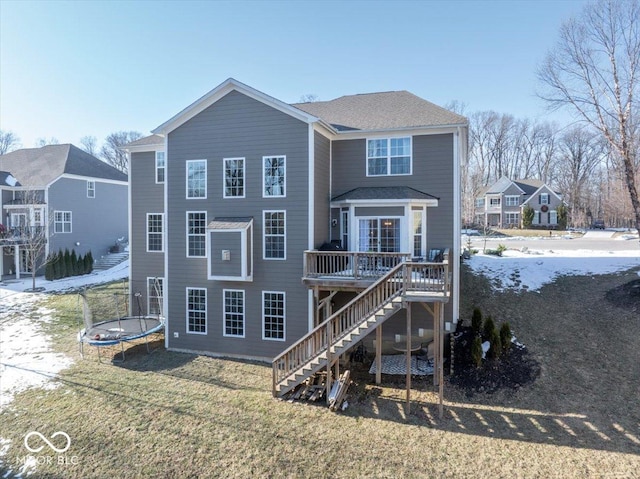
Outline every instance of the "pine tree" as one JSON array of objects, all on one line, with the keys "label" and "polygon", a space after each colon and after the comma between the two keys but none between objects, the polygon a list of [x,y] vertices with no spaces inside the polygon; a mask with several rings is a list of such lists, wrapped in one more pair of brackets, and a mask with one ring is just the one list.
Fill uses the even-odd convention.
[{"label": "pine tree", "polygon": [[74,276],[78,274],[78,263],[77,256],[75,250],[76,249],[72,249],[70,256],[71,273],[70,276]]}]

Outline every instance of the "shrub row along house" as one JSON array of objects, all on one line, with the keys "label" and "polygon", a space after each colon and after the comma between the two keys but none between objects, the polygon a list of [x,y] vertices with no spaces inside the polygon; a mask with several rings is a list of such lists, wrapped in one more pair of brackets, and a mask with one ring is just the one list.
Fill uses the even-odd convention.
[{"label": "shrub row along house", "polygon": [[[289,105],[230,78],[138,141],[126,145],[130,155],[131,285],[143,291],[150,314],[163,307],[167,320],[165,340],[168,349],[274,361],[274,393],[281,393],[293,386],[286,378],[315,356],[316,360],[303,375],[331,363],[331,359],[360,341],[385,320],[385,335],[406,331],[407,311],[412,311],[413,328],[432,328],[435,316],[450,331],[458,319],[459,265],[455,253],[447,263],[447,253],[460,251],[459,165],[466,155],[467,120],[405,91],[346,96],[330,101]],[[376,285],[375,298],[361,298]],[[429,259],[439,262],[437,266],[421,266]],[[155,284],[162,284],[163,295],[156,294]]]},{"label": "shrub row along house", "polygon": [[41,274],[45,258],[52,252],[68,250],[84,256],[91,251],[94,256],[105,254],[117,238],[126,237],[128,229],[127,212],[127,202],[128,180],[127,175],[69,143],[30,149],[22,149],[0,156],[0,277],[11,274],[17,277],[35,267]]},{"label": "shrub row along house", "polygon": [[561,195],[540,180],[529,179],[525,180],[512,180],[503,176],[496,182],[480,191],[475,202],[475,223],[487,227],[507,228],[512,227],[523,227],[523,214],[528,208],[532,209],[531,227],[558,227],[558,216],[557,209],[563,202]]}]

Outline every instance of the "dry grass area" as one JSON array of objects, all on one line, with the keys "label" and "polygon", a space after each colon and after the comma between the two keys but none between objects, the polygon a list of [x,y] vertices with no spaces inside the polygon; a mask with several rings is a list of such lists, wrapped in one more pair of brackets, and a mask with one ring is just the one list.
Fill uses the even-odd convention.
[{"label": "dry grass area", "polygon": [[[14,462],[27,453],[21,442],[28,431],[67,431],[73,442],[65,456],[76,458],[76,464],[42,464],[35,477],[60,478],[201,478],[205,477],[270,478],[442,478],[634,478],[640,470],[640,367],[638,348],[640,323],[638,311],[614,307],[604,301],[605,291],[637,277],[635,273],[593,277],[566,277],[536,293],[492,293],[485,279],[465,274],[464,316],[476,305],[499,321],[506,320],[542,365],[542,375],[533,385],[513,393],[467,396],[447,385],[444,419],[437,417],[436,397],[427,381],[417,379],[411,413],[405,417],[403,381],[387,382],[381,387],[360,380],[351,387],[348,410],[337,414],[313,403],[291,403],[275,400],[270,395],[271,369],[266,365],[159,351],[149,355],[138,345],[123,364],[98,363],[94,354],[61,373],[58,389],[24,391],[0,417],[0,436],[13,442],[5,461]],[[59,311],[55,347],[77,357],[74,341],[76,314],[74,297],[56,296],[49,303]]]}]

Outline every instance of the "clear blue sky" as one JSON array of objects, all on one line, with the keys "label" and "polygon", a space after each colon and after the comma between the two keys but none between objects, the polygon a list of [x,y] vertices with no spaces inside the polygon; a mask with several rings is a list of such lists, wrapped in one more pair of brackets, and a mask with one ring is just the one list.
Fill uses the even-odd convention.
[{"label": "clear blue sky", "polygon": [[287,103],[298,102],[303,94],[315,94],[321,101],[349,94],[406,89],[441,106],[454,99],[467,104],[467,112],[493,110],[533,119],[547,119],[543,103],[535,97],[537,66],[556,41],[561,23],[581,10],[583,0],[362,2],[358,1],[239,2],[87,1],[0,1],[0,129],[12,131],[20,137],[24,147],[33,147],[37,138],[55,137],[61,142],[79,143],[81,136],[95,135],[100,143],[110,131],[137,130],[146,134],[230,76]]}]

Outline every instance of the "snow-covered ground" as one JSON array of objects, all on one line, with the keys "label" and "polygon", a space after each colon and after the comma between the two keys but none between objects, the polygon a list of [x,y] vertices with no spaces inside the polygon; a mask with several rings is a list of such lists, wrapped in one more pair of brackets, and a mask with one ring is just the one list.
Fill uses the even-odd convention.
[{"label": "snow-covered ground", "polygon": [[40,277],[36,281],[36,288],[43,288],[45,292],[35,293],[23,292],[32,286],[32,278],[28,277],[4,282],[0,282],[0,410],[4,409],[12,400],[15,394],[31,387],[54,387],[55,383],[50,382],[58,372],[72,364],[72,359],[62,354],[53,352],[50,348],[50,338],[44,333],[42,325],[52,320],[51,311],[38,305],[39,301],[45,297],[47,293],[67,291],[128,277],[129,262],[126,261],[109,270],[55,281],[47,281]]},{"label": "snow-covered ground", "polygon": [[621,251],[598,251],[582,249],[572,250],[565,250],[535,249],[523,248],[522,250],[508,249],[504,252],[502,257],[492,255],[480,254],[473,255],[467,262],[474,271],[484,274],[494,280],[494,284],[500,284],[497,289],[509,289],[535,291],[544,285],[563,275],[590,275],[605,274],[623,271],[636,267],[640,267],[640,248]]}]

